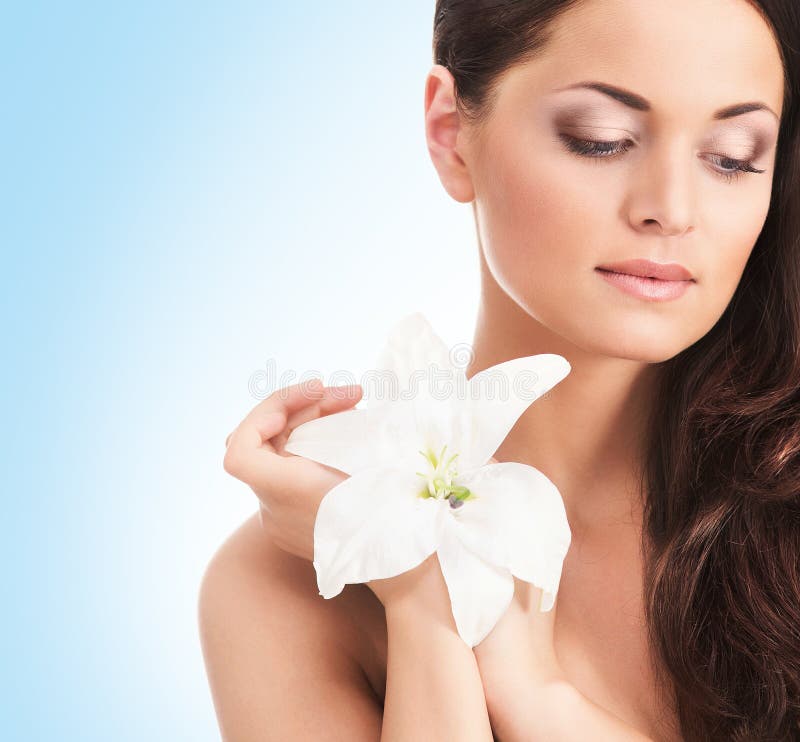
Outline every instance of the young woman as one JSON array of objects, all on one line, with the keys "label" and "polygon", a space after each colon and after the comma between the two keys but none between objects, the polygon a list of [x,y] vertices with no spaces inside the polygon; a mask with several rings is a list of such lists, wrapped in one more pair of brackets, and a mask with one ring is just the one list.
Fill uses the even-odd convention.
[{"label": "young woman", "polygon": [[483,280],[470,375],[507,359],[547,352],[563,355],[573,367],[569,376],[523,414],[494,457],[531,464],[557,483],[573,533],[554,610],[537,612],[538,591],[519,581],[513,604],[489,636],[472,650],[457,635],[436,555],[398,577],[349,586],[333,600],[319,597],[312,563],[314,518],[321,497],[346,475],[281,450],[290,430],[306,420],[348,408],[361,398],[310,385],[282,390],[257,406],[229,437],[224,468],[253,487],[262,508],[228,539],[209,564],[198,601],[203,649],[219,722],[226,740],[513,740],[800,740],[800,52],[800,21],[795,0],[543,0],[494,2],[439,0],[434,15],[434,64],[425,83],[425,123],[429,153],[448,195],[473,206]]}]

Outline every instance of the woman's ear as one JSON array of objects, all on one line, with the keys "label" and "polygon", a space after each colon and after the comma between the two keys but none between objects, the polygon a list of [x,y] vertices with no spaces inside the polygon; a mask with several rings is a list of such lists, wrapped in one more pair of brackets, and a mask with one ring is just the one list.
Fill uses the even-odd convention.
[{"label": "woman's ear", "polygon": [[464,139],[460,116],[455,103],[454,80],[449,70],[442,65],[436,64],[431,69],[426,79],[425,92],[425,128],[428,150],[441,182],[450,196],[458,202],[467,203],[474,200],[474,190],[472,180],[466,163],[457,150],[457,143],[463,143]]}]

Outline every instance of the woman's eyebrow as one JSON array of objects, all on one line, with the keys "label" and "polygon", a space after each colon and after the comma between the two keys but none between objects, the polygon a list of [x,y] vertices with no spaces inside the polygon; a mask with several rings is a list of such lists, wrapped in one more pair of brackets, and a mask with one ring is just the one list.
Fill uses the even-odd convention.
[{"label": "woman's eyebrow", "polygon": [[[651,111],[651,103],[641,96],[625,89],[602,82],[592,81],[583,81],[562,87],[553,89],[559,91],[576,88],[584,88],[596,90],[638,111]],[[757,110],[764,110],[770,113],[779,120],[777,114],[765,103],[758,101],[734,104],[720,109],[712,115],[715,120],[727,119]]]}]

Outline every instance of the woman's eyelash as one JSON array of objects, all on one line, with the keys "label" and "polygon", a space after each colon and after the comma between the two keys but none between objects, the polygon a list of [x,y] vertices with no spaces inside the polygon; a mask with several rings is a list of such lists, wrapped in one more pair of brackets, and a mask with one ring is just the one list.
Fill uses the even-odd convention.
[{"label": "woman's eyelash", "polygon": [[627,151],[634,144],[629,140],[607,141],[597,141],[580,139],[566,134],[560,134],[560,136],[570,150],[578,154],[594,157],[604,157],[621,153]]},{"label": "woman's eyelash", "polygon": [[[614,156],[628,151],[635,144],[630,140],[604,141],[584,140],[563,133],[559,135],[570,151],[583,156],[598,158]],[[716,159],[729,166],[717,171],[723,179],[730,182],[741,177],[746,173],[764,173],[764,169],[755,169],[752,160],[740,160],[720,155],[714,155]]]}]

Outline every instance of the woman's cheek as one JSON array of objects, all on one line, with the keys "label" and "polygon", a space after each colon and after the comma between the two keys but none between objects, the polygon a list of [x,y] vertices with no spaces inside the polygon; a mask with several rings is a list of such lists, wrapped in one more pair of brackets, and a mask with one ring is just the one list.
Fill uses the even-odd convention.
[{"label": "woman's cheek", "polygon": [[711,309],[712,316],[706,319],[710,329],[726,309],[740,283],[747,263],[763,226],[769,204],[768,198],[759,198],[759,194],[753,194],[753,198],[742,202],[729,200],[715,211],[717,227],[703,239],[703,248],[697,256],[698,269],[707,307]]},{"label": "woman's cheek", "polygon": [[494,245],[508,254],[509,259],[517,258],[527,262],[532,256],[546,261],[555,260],[580,270],[580,263],[592,258],[591,246],[594,242],[588,240],[605,221],[601,202],[603,189],[586,184],[586,178],[573,177],[571,164],[558,154],[536,159],[513,155],[505,159],[492,196],[491,235],[495,237]]},{"label": "woman's cheek", "polygon": [[483,245],[487,261],[496,279],[518,301],[528,295],[538,293],[545,289],[548,277],[556,271],[560,273],[571,264],[575,270],[578,266],[570,255],[570,250],[575,241],[571,232],[575,229],[574,222],[564,210],[562,201],[546,184],[520,179],[509,179],[503,189],[497,192],[491,207],[484,216]]}]

